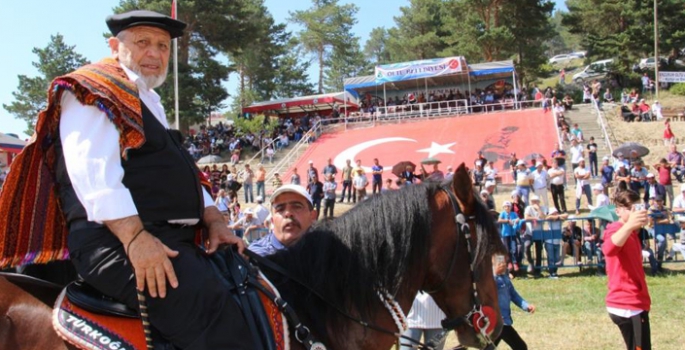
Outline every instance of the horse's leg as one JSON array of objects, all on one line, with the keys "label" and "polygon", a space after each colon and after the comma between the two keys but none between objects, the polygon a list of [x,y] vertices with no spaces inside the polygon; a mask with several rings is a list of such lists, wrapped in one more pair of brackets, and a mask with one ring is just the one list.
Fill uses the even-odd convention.
[{"label": "horse's leg", "polygon": [[9,282],[4,278],[0,276],[0,349],[33,350],[33,349],[60,350],[74,349],[71,347],[67,347],[63,341],[53,329],[51,321],[51,309],[46,305],[20,288]]}]

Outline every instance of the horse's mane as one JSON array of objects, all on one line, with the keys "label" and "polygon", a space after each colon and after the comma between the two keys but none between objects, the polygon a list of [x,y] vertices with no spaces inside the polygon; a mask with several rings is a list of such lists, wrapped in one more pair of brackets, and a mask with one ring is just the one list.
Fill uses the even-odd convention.
[{"label": "horse's mane", "polygon": [[[414,267],[418,271],[424,271],[431,240],[432,216],[429,200],[441,189],[435,182],[404,187],[400,190],[390,191],[369,198],[334,220],[319,222],[295,245],[270,257],[295,277],[324,297],[335,306],[365,320],[383,307],[375,290],[380,289],[396,296],[404,279],[411,279],[409,268]],[[343,316],[306,290],[291,283],[284,288],[292,288],[288,302],[296,306],[299,312],[307,315],[320,335],[327,334],[327,325],[339,331],[345,325]],[[479,227],[496,233],[491,216],[480,202],[476,202],[476,212]],[[479,261],[488,253],[491,238],[478,232],[482,236],[476,249]],[[271,276],[280,285],[284,280],[280,277]]]}]

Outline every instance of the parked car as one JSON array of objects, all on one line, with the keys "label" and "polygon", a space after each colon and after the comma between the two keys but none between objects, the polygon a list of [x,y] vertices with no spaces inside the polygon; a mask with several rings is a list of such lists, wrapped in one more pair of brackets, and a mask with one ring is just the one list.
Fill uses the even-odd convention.
[{"label": "parked car", "polygon": [[606,59],[604,60],[596,61],[587,66],[581,71],[573,75],[572,80],[579,85],[584,83],[586,81],[591,80],[597,78],[604,78],[607,74],[611,72],[611,66],[614,60],[612,59]]},{"label": "parked car", "polygon": [[557,55],[549,59],[549,63],[552,64],[564,63],[569,61],[573,59],[574,58],[567,54],[560,54],[562,55]]},{"label": "parked car", "polygon": [[573,58],[585,58],[586,56],[586,51],[577,51],[579,52],[574,52],[568,55],[571,56]]},{"label": "parked car", "polygon": [[[655,57],[650,57],[648,58],[644,58],[640,60],[637,66],[640,71],[649,70],[654,70],[655,66]],[[660,58],[659,69],[668,65],[668,58],[661,56]],[[675,60],[673,64],[677,67],[685,67],[685,63],[680,60]]]}]

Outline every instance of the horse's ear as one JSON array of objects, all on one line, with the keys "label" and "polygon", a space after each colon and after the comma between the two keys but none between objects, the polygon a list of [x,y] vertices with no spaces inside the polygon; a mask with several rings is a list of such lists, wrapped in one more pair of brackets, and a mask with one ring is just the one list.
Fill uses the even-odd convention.
[{"label": "horse's ear", "polygon": [[467,169],[464,163],[461,163],[454,174],[453,177],[451,186],[453,191],[457,197],[462,207],[462,210],[466,210],[466,208],[472,208],[475,200],[473,186],[471,178]]}]

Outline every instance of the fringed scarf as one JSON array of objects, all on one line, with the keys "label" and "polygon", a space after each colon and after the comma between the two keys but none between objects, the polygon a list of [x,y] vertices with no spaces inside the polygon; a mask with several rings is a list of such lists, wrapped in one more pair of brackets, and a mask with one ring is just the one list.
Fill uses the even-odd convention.
[{"label": "fringed scarf", "polygon": [[[29,143],[13,162],[0,196],[0,269],[22,265],[68,259],[67,242],[68,232],[64,215],[60,207],[53,168],[56,156],[54,148],[55,140],[59,137],[60,103],[64,91],[71,91],[82,104],[96,107],[103,112],[119,131],[119,140],[122,159],[126,159],[128,150],[141,147],[145,141],[140,100],[137,87],[128,77],[117,61],[110,57],[97,63],[85,66],[52,82],[48,92],[48,105],[38,116],[35,132]],[[204,186],[208,184],[204,176],[200,177]]]}]

